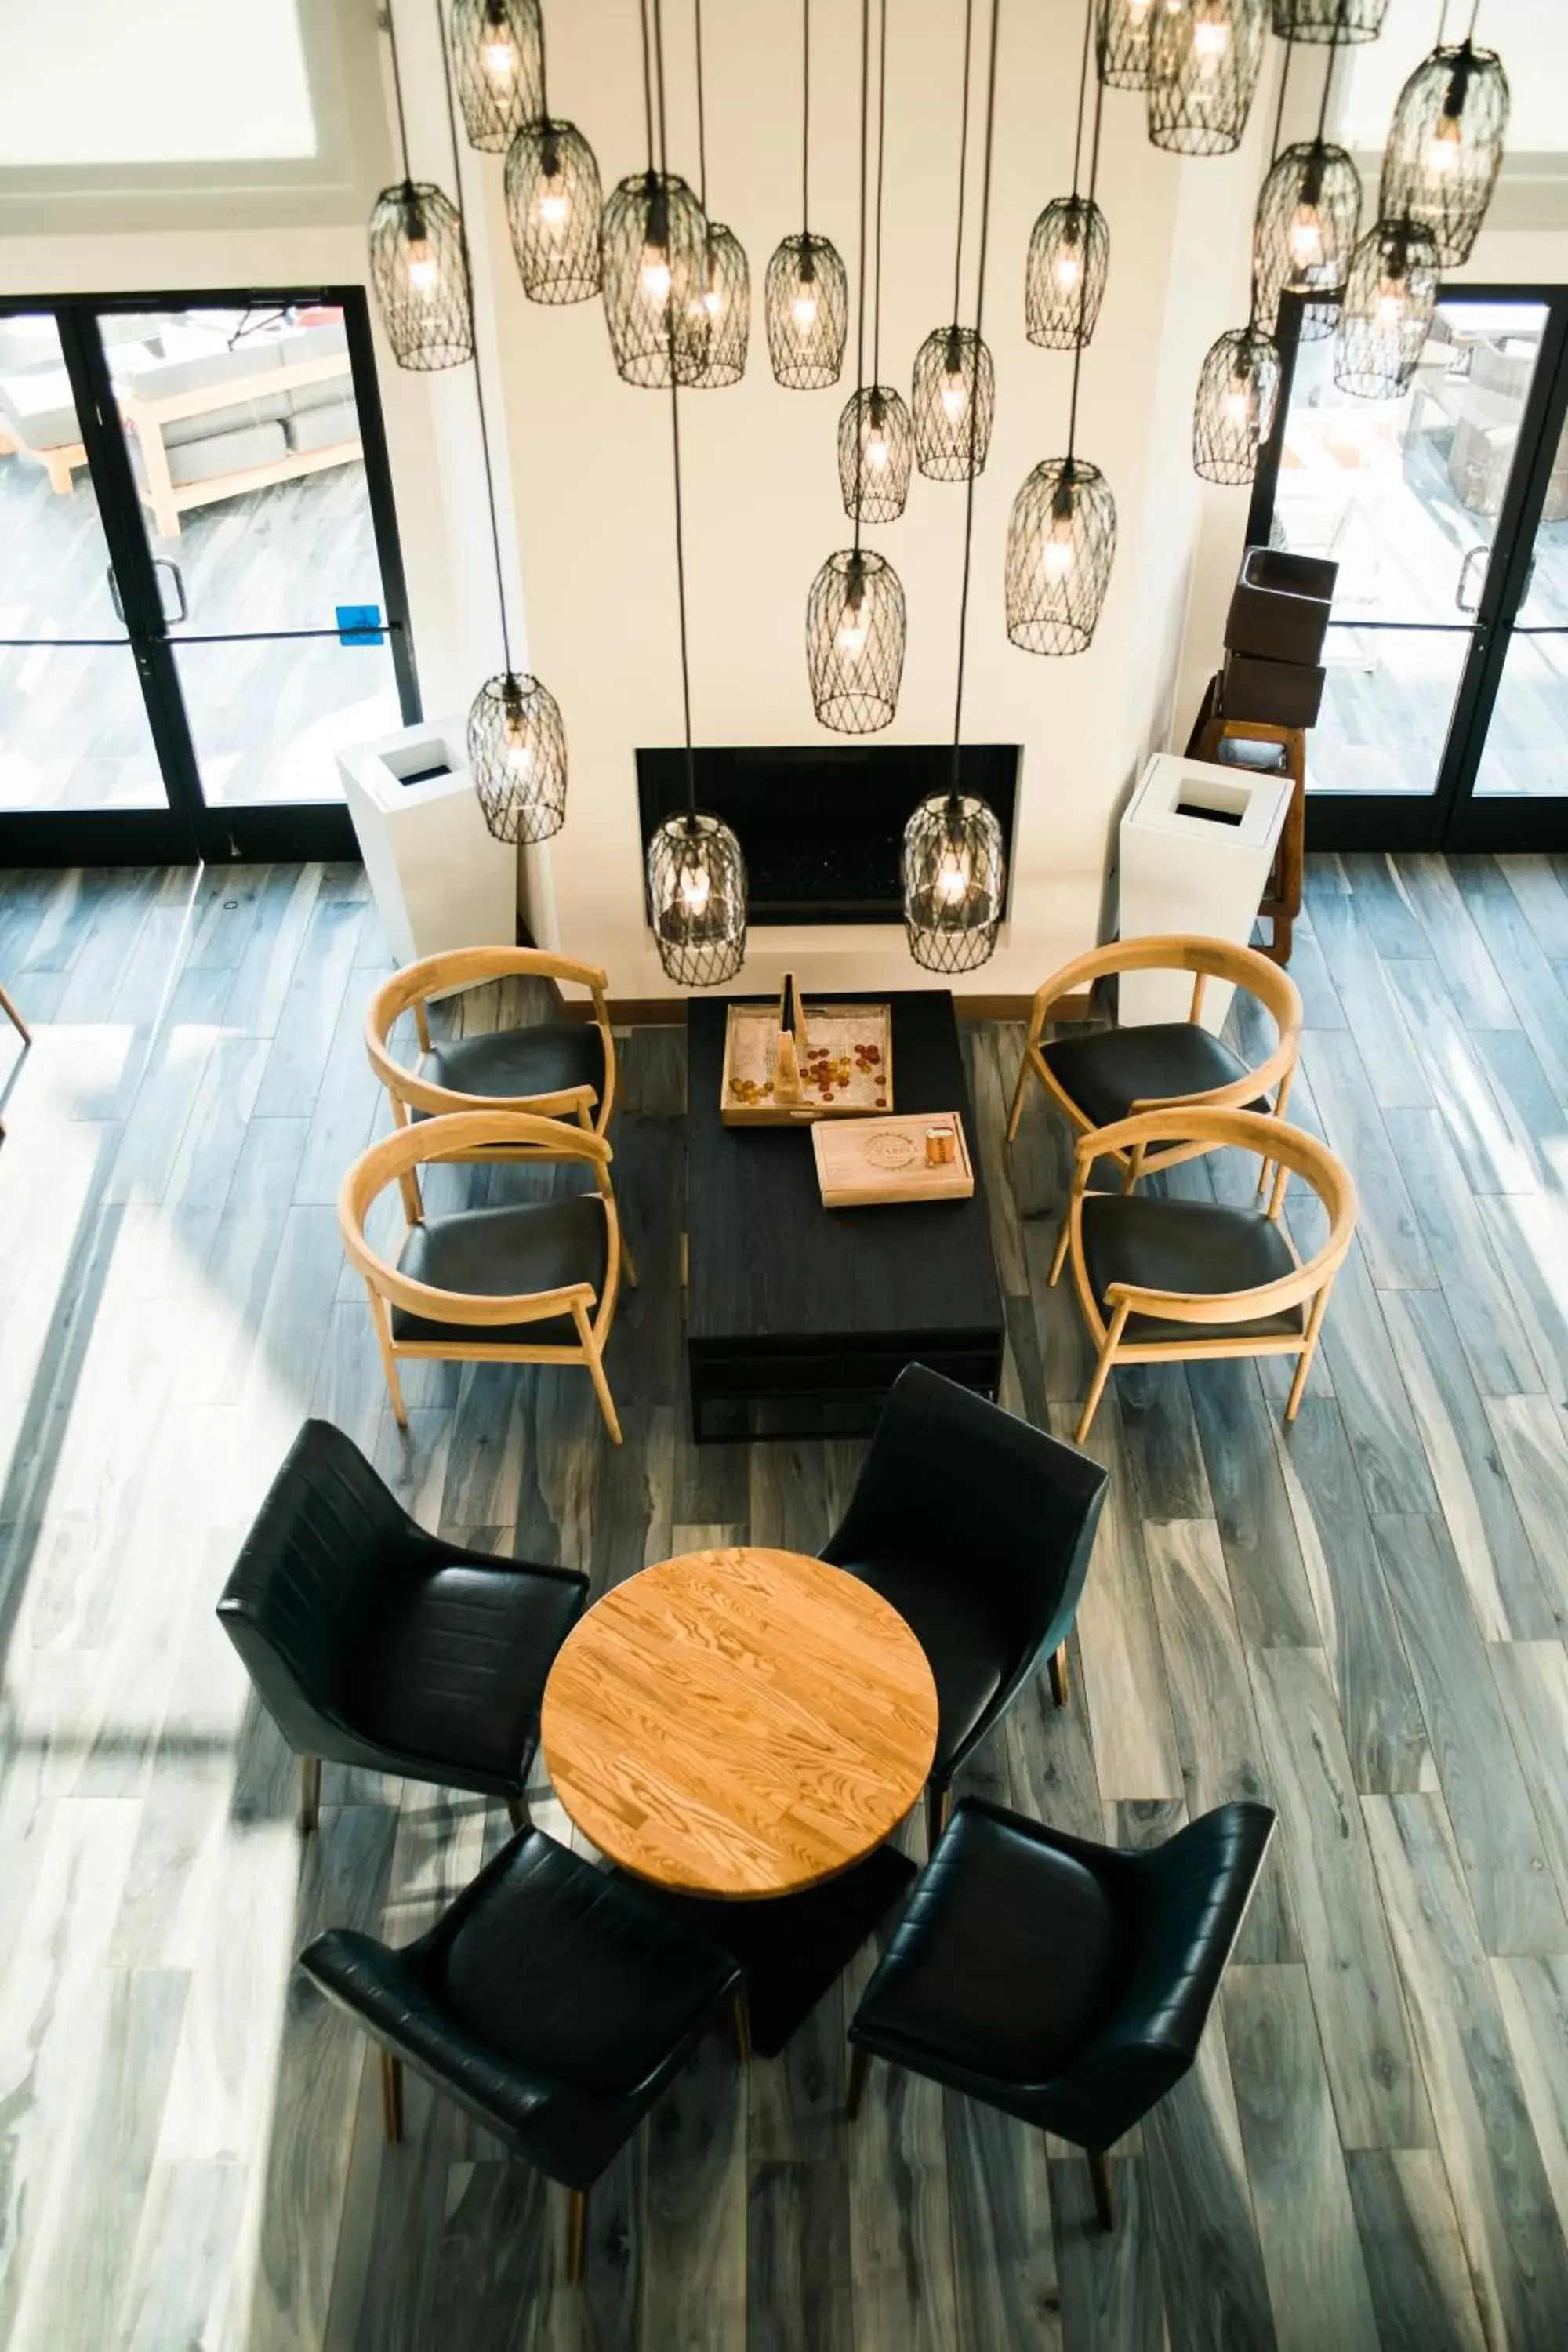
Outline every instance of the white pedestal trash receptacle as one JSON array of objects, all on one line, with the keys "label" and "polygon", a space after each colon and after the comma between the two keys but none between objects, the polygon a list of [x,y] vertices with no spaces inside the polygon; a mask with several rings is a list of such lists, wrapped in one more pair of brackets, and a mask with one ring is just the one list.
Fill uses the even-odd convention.
[{"label": "white pedestal trash receptacle", "polygon": [[517,853],[512,845],[494,839],[487,827],[468,769],[465,721],[454,719],[401,730],[393,736],[340,751],[337,762],[374,902],[394,956],[400,965],[455,948],[514,944],[517,935]]},{"label": "white pedestal trash receptacle", "polygon": [[[1121,821],[1119,848],[1119,936],[1124,940],[1152,934],[1200,934],[1247,944],[1291,799],[1292,779],[1159,753],[1150,760]],[[1119,1020],[1124,1026],[1184,1020],[1190,1013],[1193,976],[1176,971],[1125,972],[1119,977]],[[1203,1003],[1203,1024],[1217,1034],[1226,1018],[1233,991],[1231,983],[1209,981]]]}]

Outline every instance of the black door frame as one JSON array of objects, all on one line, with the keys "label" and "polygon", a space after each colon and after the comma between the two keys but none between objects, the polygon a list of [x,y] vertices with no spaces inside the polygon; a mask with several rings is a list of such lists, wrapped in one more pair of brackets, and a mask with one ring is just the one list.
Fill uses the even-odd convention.
[{"label": "black door frame", "polygon": [[202,309],[245,310],[319,304],[342,310],[384,599],[384,614],[405,725],[422,719],[394,493],[365,292],[363,287],[288,287],[0,298],[0,317],[48,314],[54,318],[126,625],[126,637],[33,638],[8,642],[114,648],[135,664],[168,804],[143,810],[0,812],[0,867],[351,858],[358,856],[352,823],[342,803],[207,805],[202,795],[198,761],[177,670],[175,649],[181,644],[338,636],[338,630],[191,632],[171,639],[124,434],[118,421],[105,350],[95,322],[100,314]]},{"label": "black door frame", "polygon": [[[1568,416],[1568,286],[1462,283],[1442,289],[1439,302],[1530,302],[1546,309],[1546,322],[1492,544],[1501,560],[1489,562],[1476,618],[1451,627],[1471,640],[1453,706],[1435,790],[1431,794],[1308,793],[1307,845],[1326,849],[1559,850],[1568,848],[1568,796],[1472,796],[1519,610],[1524,598],[1553,459]],[[1278,330],[1283,375],[1272,434],[1262,450],[1247,517],[1247,543],[1267,543],[1272,523],[1299,341],[1300,297],[1282,296]],[[1360,630],[1436,630],[1436,624],[1356,623]]]}]

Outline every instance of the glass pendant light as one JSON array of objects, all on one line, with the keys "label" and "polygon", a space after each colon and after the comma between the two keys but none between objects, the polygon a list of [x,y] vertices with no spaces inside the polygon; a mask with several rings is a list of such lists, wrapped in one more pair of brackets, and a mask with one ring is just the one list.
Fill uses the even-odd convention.
[{"label": "glass pendant light", "polygon": [[1510,107],[1509,83],[1500,58],[1490,50],[1475,48],[1469,35],[1458,46],[1440,43],[1407,79],[1397,100],[1384,153],[1380,189],[1380,215],[1384,221],[1409,220],[1431,231],[1441,267],[1457,268],[1468,259],[1500,173]]},{"label": "glass pendant light", "polygon": [[1194,405],[1193,434],[1193,465],[1201,478],[1224,486],[1242,486],[1255,479],[1260,448],[1273,430],[1281,382],[1280,356],[1273,338],[1260,331],[1254,317],[1244,329],[1226,331],[1213,343],[1203,362]]},{"label": "glass pendant light", "polygon": [[693,388],[725,388],[743,377],[749,348],[751,284],[748,259],[739,239],[726,225],[713,221],[708,213],[701,1],[694,0],[694,16],[699,169],[699,202],[705,219],[705,247],[700,292],[701,320],[693,320],[703,339],[704,364],[692,380]]},{"label": "glass pendant light", "polygon": [[601,227],[602,200],[600,174],[593,150],[574,124],[550,116],[543,26],[540,24],[540,100],[538,119],[525,121],[518,130],[507,152],[504,184],[509,227],[525,297],[544,305],[565,305],[587,299],[599,293],[602,285]]},{"label": "glass pendant light", "polygon": [[[486,824],[496,838],[510,843],[540,843],[559,832],[564,821],[567,783],[567,747],[562,714],[552,694],[535,677],[513,667],[505,583],[482,374],[476,353],[475,393],[484,470],[503,657],[503,671],[484,680],[470,708],[466,733],[469,770]],[[460,189],[461,171],[452,66],[445,40],[441,57],[455,183]]]},{"label": "glass pendant light", "polygon": [[1099,0],[1097,54],[1099,80],[1106,87],[1142,91],[1149,89],[1152,74],[1151,38],[1152,16],[1163,0]]},{"label": "glass pendant light", "polygon": [[449,18],[453,72],[469,145],[480,151],[502,152],[523,122],[534,120],[542,112],[542,37],[539,0],[451,0]]},{"label": "glass pendant light", "polygon": [[[1007,634],[1013,644],[1032,654],[1062,656],[1083,653],[1092,642],[1110,583],[1116,545],[1117,521],[1114,497],[1100,469],[1076,455],[1076,432],[1082,360],[1089,334],[1075,333],[1067,455],[1037,463],[1018,490],[1010,515],[1005,554],[1005,589]],[[1097,80],[1089,202],[1093,205],[1098,179],[1104,84]],[[1080,72],[1079,130],[1088,87],[1088,4],[1086,0],[1086,43]],[[1091,291],[1086,281],[1079,289],[1086,309]]]},{"label": "glass pendant light", "polygon": [[1265,0],[1160,0],[1152,20],[1148,121],[1150,141],[1158,147],[1185,155],[1211,156],[1232,152],[1241,142],[1260,71],[1265,29]]},{"label": "glass pendant light", "polygon": [[[1255,320],[1268,333],[1277,330],[1280,294],[1288,291],[1302,298],[1301,335],[1308,341],[1331,329],[1358,234],[1362,195],[1360,176],[1350,152],[1324,139],[1329,101],[1338,48],[1331,48],[1323,79],[1318,122],[1313,138],[1279,150],[1276,126],[1276,155],[1259,194],[1254,229]],[[1348,13],[1352,0],[1334,0],[1341,11]],[[1288,41],[1286,65],[1288,70],[1292,47]]]},{"label": "glass pendant light", "polygon": [[[860,383],[841,414],[837,441],[840,484],[846,512],[854,521],[880,522],[899,518],[906,504],[913,458],[912,424],[908,408],[897,388],[880,382],[879,357],[880,298],[887,63],[887,0],[880,0],[877,168],[874,217],[872,321],[872,382],[868,387]],[[862,330],[863,315],[864,257],[862,254]]]},{"label": "glass pendant light", "polygon": [[[819,722],[842,733],[873,732],[891,722],[896,711],[906,644],[905,600],[899,577],[883,557],[861,545],[861,501],[850,509],[855,526],[852,548],[833,553],[817,572],[807,598],[806,635],[808,671],[814,708]],[[862,24],[858,296],[857,338],[857,391],[849,409],[858,415],[867,393],[864,377],[868,145],[869,0],[861,0]]]},{"label": "glass pendant light", "polygon": [[[907,942],[913,960],[923,968],[946,974],[977,969],[994,953],[1005,905],[1005,852],[999,821],[984,798],[962,789],[962,721],[973,530],[974,483],[981,466],[977,451],[972,451],[966,476],[964,541],[960,598],[952,769],[948,790],[928,795],[917,804],[906,824],[901,845],[900,873]],[[976,341],[983,322],[994,143],[999,0],[992,0],[981,223],[976,288]],[[978,440],[977,410],[970,409],[970,432]],[[966,86],[969,11],[966,6]]]},{"label": "glass pendant light", "polygon": [[[1079,192],[1089,47],[1095,19],[1087,7],[1075,142],[1071,195],[1051,200],[1036,221],[1030,241],[1026,271],[1026,328],[1029,341],[1044,348],[1074,350],[1092,339],[1104,293],[1110,259],[1109,228],[1099,205]],[[1100,120],[1097,89],[1096,128]]]},{"label": "glass pendant light", "polygon": [[1363,44],[1376,39],[1382,32],[1390,0],[1343,0],[1342,8],[1340,0],[1272,0],[1273,32],[1281,38],[1324,44]]},{"label": "glass pendant light", "polygon": [[973,33],[973,0],[965,0],[964,43],[952,313],[953,323],[933,330],[921,345],[914,362],[910,404],[917,466],[929,478],[947,481],[963,480],[984,468],[994,411],[994,371],[992,357],[978,331],[959,325]]},{"label": "glass pendant light", "polygon": [[847,331],[847,282],[844,263],[831,241],[809,229],[810,72],[810,0],[803,0],[804,54],[802,231],[783,240],[770,258],[765,280],[764,314],[774,379],[786,389],[825,389],[839,381]]},{"label": "glass pendant light", "polygon": [[1408,388],[1434,319],[1441,275],[1436,242],[1426,225],[1409,221],[1380,222],[1361,241],[1351,259],[1333,355],[1333,379],[1341,389],[1370,398],[1395,399]]},{"label": "glass pendant light", "polygon": [[368,226],[370,275],[383,322],[397,364],[411,371],[437,371],[465,363],[474,356],[471,281],[461,215],[437,184],[412,180],[395,28],[390,9],[385,19],[390,46],[403,179],[379,194]]}]

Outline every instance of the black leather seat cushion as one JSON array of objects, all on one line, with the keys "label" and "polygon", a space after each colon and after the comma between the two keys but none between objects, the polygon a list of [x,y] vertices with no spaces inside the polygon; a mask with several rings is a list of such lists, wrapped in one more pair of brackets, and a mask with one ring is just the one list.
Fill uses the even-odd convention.
[{"label": "black leather seat cushion", "polygon": [[934,1564],[897,1558],[849,1556],[837,1562],[885,1598],[912,1629],[931,1667],[939,1699],[939,1727],[935,1765],[939,1770],[973,1729],[1013,1667],[1018,1642],[987,1604],[985,1591],[957,1559]]},{"label": "black leather seat cushion", "polygon": [[[1257,1211],[1136,1193],[1126,1196],[1089,1194],[1083,1204],[1083,1247],[1089,1285],[1104,1313],[1106,1289],[1117,1281],[1163,1290],[1215,1295],[1256,1287],[1297,1271],[1281,1227]],[[1306,1308],[1300,1305],[1261,1318],[1220,1324],[1181,1324],[1137,1312],[1129,1317],[1121,1336],[1128,1342],[1297,1336],[1304,1332]]]},{"label": "black leather seat cushion", "polygon": [[[557,1200],[462,1212],[431,1218],[410,1230],[398,1263],[401,1271],[416,1280],[460,1295],[495,1297],[542,1292],[572,1283],[586,1282],[602,1297],[606,1271],[608,1223],[597,1191]],[[391,1317],[395,1340],[443,1342],[578,1346],[578,1332],[569,1313],[521,1325],[487,1326],[427,1319],[395,1306]]]},{"label": "black leather seat cushion", "polygon": [[625,2095],[655,2071],[708,2011],[738,1972],[730,1956],[675,1923],[620,1876],[595,1870],[538,1832],[516,1839],[453,1908],[424,1947],[421,1971],[432,1997],[467,2032],[531,2073],[603,2095]]},{"label": "black leather seat cushion", "polygon": [[368,1614],[350,1667],[343,1710],[363,1737],[397,1752],[521,1786],[549,1667],[582,1607],[582,1590],[576,1578],[554,1578],[521,1569],[510,1574],[500,1561],[493,1569],[450,1564],[426,1575],[389,1578],[381,1607]]},{"label": "black leather seat cushion", "polygon": [[[1114,1124],[1129,1115],[1132,1102],[1203,1093],[1247,1076],[1247,1066],[1198,1023],[1184,1022],[1095,1030],[1043,1043],[1041,1055],[1062,1088],[1095,1128]],[[1266,1112],[1268,1102],[1261,1098],[1246,1108]]]},{"label": "black leather seat cushion", "polygon": [[1047,2082],[1081,2051],[1116,2004],[1127,1966],[1129,1927],[1125,1862],[1115,1851],[1096,1852],[1097,1868],[1089,1867],[1079,1852],[1043,1842],[1052,1833],[968,1802],[958,1809],[899,1925],[855,2021],[857,2034],[876,2047],[1017,2085]]},{"label": "black leather seat cushion", "polygon": [[602,1098],[605,1081],[604,1040],[595,1023],[560,1022],[541,1024],[456,1038],[436,1044],[423,1060],[418,1075],[429,1083],[459,1094],[488,1098],[516,1098],[549,1096],[587,1084]]}]

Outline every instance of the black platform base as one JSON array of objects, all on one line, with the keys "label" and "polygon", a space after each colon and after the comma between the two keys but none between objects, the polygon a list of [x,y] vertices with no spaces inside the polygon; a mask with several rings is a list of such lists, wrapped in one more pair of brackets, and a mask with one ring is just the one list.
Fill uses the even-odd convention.
[{"label": "black platform base", "polygon": [[776,2056],[841,1973],[857,1948],[903,1896],[916,1874],[916,1865],[895,1848],[885,1845],[849,1872],[800,1895],[770,1900],[740,1902],[673,1895],[637,1882],[642,1891],[731,1954],[746,1973],[752,2048],[760,2056]]}]

